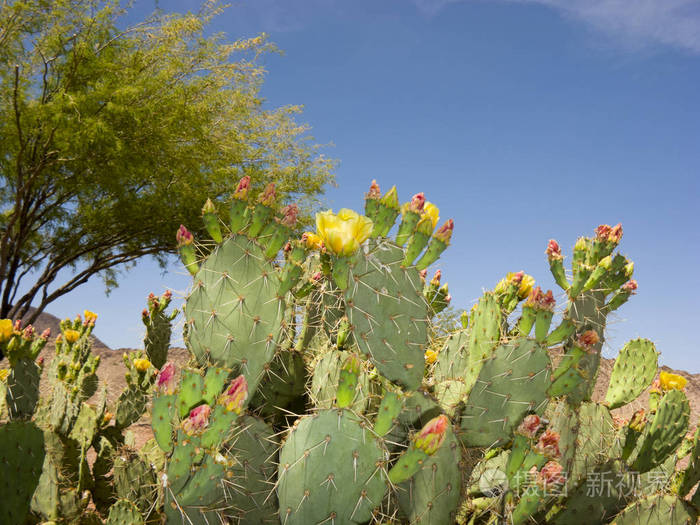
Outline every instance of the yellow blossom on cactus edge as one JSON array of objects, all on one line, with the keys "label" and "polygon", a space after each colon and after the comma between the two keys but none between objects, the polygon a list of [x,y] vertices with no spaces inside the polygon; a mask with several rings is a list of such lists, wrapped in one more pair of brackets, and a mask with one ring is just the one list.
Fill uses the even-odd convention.
[{"label": "yellow blossom on cactus edge", "polygon": [[0,369],[0,381],[4,381],[7,377],[9,374],[9,369]]},{"label": "yellow blossom on cactus edge", "polygon": [[150,361],[147,359],[134,359],[133,363],[134,367],[135,368],[139,371],[144,372],[149,368],[152,366]]},{"label": "yellow blossom on cactus edge", "polygon": [[341,209],[336,216],[331,210],[321,212],[316,214],[316,223],[317,233],[327,248],[337,255],[342,256],[348,256],[355,252],[359,247],[369,236],[373,227],[372,220],[348,209]]},{"label": "yellow blossom on cactus edge", "polygon": [[88,310],[84,310],[84,313],[85,321],[89,323],[92,322],[94,323],[97,319],[98,315],[97,314],[93,312]]},{"label": "yellow blossom on cactus edge", "polygon": [[687,379],[679,375],[674,374],[663,371],[661,371],[659,377],[660,385],[662,389],[666,391],[674,389],[678,390],[682,390],[686,385]]},{"label": "yellow blossom on cactus edge", "polygon": [[425,359],[426,363],[431,364],[433,364],[437,359],[438,353],[433,350],[429,349],[425,351]]},{"label": "yellow blossom on cactus edge", "polygon": [[0,322],[0,342],[5,342],[9,340],[12,336],[13,332],[13,324],[12,320],[8,319],[2,319]]},{"label": "yellow blossom on cactus edge", "polygon": [[522,279],[519,288],[518,294],[520,299],[524,299],[529,296],[532,291],[533,287],[534,287],[535,281],[533,277],[527,274],[525,274]]},{"label": "yellow blossom on cactus edge", "polygon": [[66,341],[70,344],[74,343],[78,340],[80,336],[80,332],[76,330],[70,329],[66,329],[63,334],[65,338]]},{"label": "yellow blossom on cactus edge", "polygon": [[433,229],[436,227],[439,220],[439,208],[430,202],[426,202],[423,209],[423,214],[427,216],[431,219],[433,225]]},{"label": "yellow blossom on cactus edge", "polygon": [[302,237],[302,239],[308,249],[313,249],[318,250],[322,249],[323,243],[322,238],[312,232],[305,232]]}]

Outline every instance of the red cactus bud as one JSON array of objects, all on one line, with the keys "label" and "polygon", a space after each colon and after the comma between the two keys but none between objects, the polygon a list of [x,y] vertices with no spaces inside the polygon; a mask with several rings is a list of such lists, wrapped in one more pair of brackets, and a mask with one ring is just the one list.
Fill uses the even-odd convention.
[{"label": "red cactus bud", "polygon": [[584,350],[590,353],[594,351],[593,347],[599,342],[599,337],[597,333],[593,330],[587,330],[582,334],[578,336],[577,342],[578,346]]},{"label": "red cactus bud", "polygon": [[516,430],[516,432],[529,438],[534,438],[539,429],[541,425],[541,421],[539,417],[535,414],[528,414],[523,420]]},{"label": "red cactus bud", "polygon": [[239,415],[248,396],[248,387],[246,379],[243,375],[238,375],[231,383],[229,387],[224,394],[220,397],[218,402],[225,407],[225,410],[229,412],[234,411]]},{"label": "red cactus bud", "polygon": [[282,217],[281,224],[290,228],[294,228],[296,225],[298,212],[298,208],[297,204],[293,203],[284,207],[281,211]]},{"label": "red cactus bud", "polygon": [[258,201],[262,204],[266,206],[272,206],[274,203],[276,198],[275,183],[270,182],[265,188],[258,198]]},{"label": "red cactus bud", "polygon": [[39,356],[36,361],[36,363],[39,367],[43,367],[44,363],[44,356]]},{"label": "red cactus bud", "polygon": [[167,301],[169,301],[172,297],[172,293],[170,290],[166,290],[164,294],[163,293],[163,298]]},{"label": "red cactus bud", "polygon": [[425,204],[425,197],[423,191],[414,195],[411,200],[408,204],[408,209],[416,213],[420,213],[423,209]]},{"label": "red cactus bud", "polygon": [[293,248],[291,242],[287,242],[284,246],[283,248],[283,252],[286,254],[291,252]]},{"label": "red cactus bud", "polygon": [[48,340],[49,339],[51,334],[51,329],[49,328],[47,328],[41,333],[40,338],[44,340]]},{"label": "red cactus bud", "polygon": [[147,321],[149,318],[150,317],[149,312],[147,309],[143,309],[142,312],[142,317],[144,321]]},{"label": "red cactus bud", "polygon": [[553,311],[556,301],[551,290],[549,290],[544,294],[538,285],[531,291],[526,303],[526,305],[537,310],[544,310]]},{"label": "red cactus bud", "polygon": [[597,227],[595,231],[596,236],[599,240],[603,241],[607,241],[610,233],[612,229],[609,225],[605,224],[602,224]]},{"label": "red cactus bud", "polygon": [[559,260],[564,258],[561,253],[561,249],[557,241],[551,238],[548,243],[547,248],[545,252],[549,260]]},{"label": "red cactus bud", "polygon": [[434,286],[438,286],[440,284],[441,276],[441,270],[437,270],[432,279],[430,283],[430,284]]},{"label": "red cactus bud", "polygon": [[244,176],[239,182],[233,196],[239,200],[247,200],[249,190],[250,186],[250,176]]},{"label": "red cactus bud", "polygon": [[23,331],[22,336],[22,338],[28,341],[31,341],[34,337],[35,333],[35,329],[32,325],[28,325]]},{"label": "red cactus bud", "polygon": [[443,414],[432,419],[424,426],[416,437],[413,442],[413,446],[429,455],[434,454],[440,447],[444,441],[448,424],[447,416]]},{"label": "red cactus bud", "polygon": [[616,226],[612,227],[608,233],[607,240],[616,244],[618,244],[621,239],[623,234],[623,230],[620,222]]},{"label": "red cactus bud", "polygon": [[545,464],[537,475],[536,484],[543,489],[545,489],[554,485],[559,485],[566,482],[566,477],[562,474],[563,470],[563,466],[556,461],[550,461]]},{"label": "red cactus bud", "polygon": [[312,281],[317,282],[321,280],[322,276],[321,272],[320,271],[313,274],[312,278]]},{"label": "red cactus bud", "polygon": [[560,457],[559,443],[560,437],[559,433],[549,429],[547,429],[540,437],[537,444],[535,446],[535,451],[544,456],[555,459]]},{"label": "red cactus bud", "polygon": [[622,290],[623,290],[630,293],[635,293],[638,287],[637,281],[635,280],[629,280],[622,286]]},{"label": "red cactus bud", "polygon": [[21,319],[17,319],[14,324],[14,331],[19,333],[20,332],[22,331],[22,321]]},{"label": "red cactus bud", "polygon": [[191,410],[188,418],[184,420],[182,425],[184,432],[190,435],[199,433],[205,429],[209,424],[209,417],[212,409],[207,404],[198,406]]},{"label": "red cactus bud", "polygon": [[427,274],[427,269],[426,269],[419,271],[419,274],[422,280],[425,281]]},{"label": "red cactus bud", "polygon": [[439,240],[446,244],[449,244],[454,228],[454,224],[453,219],[449,219],[434,233],[434,237]]},{"label": "red cactus bud", "polygon": [[371,199],[375,199],[377,200],[381,198],[381,193],[380,188],[376,180],[372,180],[372,182],[369,191],[366,195],[366,198]]},{"label": "red cactus bud", "polygon": [[181,224],[176,235],[176,239],[178,247],[186,245],[192,244],[193,240],[193,236],[184,225]]},{"label": "red cactus bud", "polygon": [[174,393],[177,385],[175,375],[176,370],[174,364],[170,362],[167,362],[158,373],[156,384],[156,390],[161,393],[168,395]]}]

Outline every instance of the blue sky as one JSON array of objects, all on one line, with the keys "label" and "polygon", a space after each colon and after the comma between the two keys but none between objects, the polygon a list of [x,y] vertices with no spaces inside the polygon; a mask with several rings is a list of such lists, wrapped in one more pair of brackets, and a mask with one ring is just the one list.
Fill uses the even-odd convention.
[{"label": "blue sky", "polygon": [[[652,0],[640,4],[610,0],[543,0],[497,1],[417,0],[411,1],[249,0],[236,2],[215,21],[212,29],[227,32],[232,39],[253,36],[264,30],[285,54],[265,58],[268,74],[263,93],[269,105],[304,104],[303,121],[311,124],[316,141],[329,145],[324,153],[339,160],[336,187],[326,193],[328,207],[362,207],[362,196],[374,177],[384,190],[396,183],[403,201],[419,190],[440,207],[442,218],[455,218],[453,245],[439,264],[457,307],[467,308],[508,271],[526,270],[542,287],[556,290],[543,253],[548,239],[557,238],[568,256],[578,235],[591,235],[597,224],[622,222],[625,233],[620,249],[634,261],[640,291],[612,319],[604,355],[613,357],[626,340],[640,336],[656,341],[663,364],[700,373],[700,351],[695,332],[700,316],[700,244],[698,203],[700,192],[700,1]],[[167,287],[184,293],[190,281],[176,262],[164,276],[153,263],[145,261],[123,277],[120,287],[107,299],[98,279],[48,308],[62,317],[89,307],[101,314],[96,333],[112,348],[141,346],[140,312],[148,291],[161,292]],[[159,2],[165,10],[197,10],[198,1]],[[154,1],[136,1],[134,19],[153,10]]]}]

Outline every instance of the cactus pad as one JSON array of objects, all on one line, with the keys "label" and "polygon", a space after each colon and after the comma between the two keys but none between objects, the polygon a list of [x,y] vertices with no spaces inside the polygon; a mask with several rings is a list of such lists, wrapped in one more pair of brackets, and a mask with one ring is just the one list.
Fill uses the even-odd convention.
[{"label": "cactus pad", "polygon": [[468,446],[493,447],[502,445],[509,441],[514,426],[518,425],[527,412],[540,413],[545,409],[547,401],[546,390],[549,384],[550,360],[545,348],[533,340],[523,339],[516,339],[510,343],[499,346],[484,363],[477,381],[470,393],[461,416],[461,426],[460,439]]},{"label": "cactus pad", "polygon": [[278,477],[278,493],[281,521],[287,525],[331,522],[349,524],[369,521],[373,509],[380,504],[386,489],[384,467],[384,449],[363,421],[346,410],[322,410],[313,415],[301,418],[282,447],[280,454]]},{"label": "cactus pad", "polygon": [[354,337],[361,351],[370,358],[381,374],[409,389],[417,389],[421,383],[425,366],[424,359],[424,350],[428,342],[429,307],[422,293],[423,285],[418,271],[413,267],[402,267],[404,255],[403,250],[392,242],[384,240],[373,243],[367,253],[360,252],[352,269],[348,288],[345,294],[347,313]]},{"label": "cactus pad", "polygon": [[251,393],[255,390],[265,366],[274,356],[280,336],[285,308],[284,300],[276,295],[279,282],[276,269],[265,259],[259,246],[243,236],[235,235],[224,242],[204,261],[195,277],[195,283],[184,310],[187,324],[189,345],[200,364],[210,363],[229,368],[239,367],[241,373],[245,376]]},{"label": "cactus pad", "polygon": [[638,339],[628,342],[620,352],[616,360],[610,377],[610,381],[605,400],[610,409],[614,409],[634,401],[652,382],[657,370],[658,354],[652,342],[645,339]]},{"label": "cactus pad", "polygon": [[612,521],[612,525],[636,525],[640,524],[657,525],[696,525],[698,516],[696,512],[688,504],[674,496],[666,495],[656,495],[644,498],[632,504],[626,508]]}]

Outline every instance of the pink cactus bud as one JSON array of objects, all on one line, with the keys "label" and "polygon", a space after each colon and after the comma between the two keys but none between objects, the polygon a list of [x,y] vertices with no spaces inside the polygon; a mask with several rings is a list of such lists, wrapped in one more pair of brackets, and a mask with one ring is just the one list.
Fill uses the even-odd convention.
[{"label": "pink cactus bud", "polygon": [[425,204],[425,198],[424,193],[421,192],[414,195],[408,205],[408,209],[416,213],[420,213],[423,209]]},{"label": "pink cactus bud", "polygon": [[232,381],[229,387],[224,394],[221,395],[218,401],[220,404],[224,406],[226,411],[230,412],[232,411],[238,414],[240,413],[248,396],[248,387],[246,379],[243,375],[240,375]]},{"label": "pink cactus bud", "polygon": [[183,431],[189,435],[201,433],[209,424],[209,417],[211,413],[211,407],[207,404],[198,406],[191,410],[188,418],[183,421],[182,425]]},{"label": "pink cactus bud", "polygon": [[439,240],[446,244],[449,244],[453,231],[454,227],[454,223],[453,219],[449,219],[434,233],[434,237]]},{"label": "pink cactus bud", "polygon": [[444,302],[448,304],[451,302],[451,298],[452,299],[450,294],[447,294],[444,299]]},{"label": "pink cactus bud", "polygon": [[184,225],[181,224],[176,235],[176,239],[178,247],[192,244],[193,240],[193,236]]},{"label": "pink cactus bud", "polygon": [[156,390],[162,394],[169,395],[175,392],[177,385],[175,376],[176,370],[174,364],[168,361],[159,372],[156,381]]},{"label": "pink cactus bud", "polygon": [[283,248],[283,252],[286,254],[290,253],[291,252],[293,248],[291,242],[287,242],[284,246]]},{"label": "pink cactus bud", "polygon": [[544,294],[538,285],[530,293],[526,302],[526,306],[539,310],[553,311],[556,303],[551,290],[549,290]]},{"label": "pink cactus bud", "polygon": [[51,329],[49,328],[47,328],[41,333],[40,338],[46,341],[50,338],[51,333]]},{"label": "pink cactus bud", "polygon": [[372,182],[369,191],[366,195],[367,200],[368,199],[375,199],[377,200],[381,198],[381,193],[380,188],[376,180],[372,180]]},{"label": "pink cactus bud", "polygon": [[142,312],[142,317],[144,321],[147,321],[149,319],[150,315],[148,310],[147,309],[143,309]]},{"label": "pink cactus bud", "polygon": [[311,281],[317,282],[321,280],[322,276],[321,272],[320,271],[313,274],[311,279],[313,280]]},{"label": "pink cactus bud", "polygon": [[515,284],[519,284],[522,282],[524,275],[524,271],[520,271],[512,274],[510,278],[511,283]]},{"label": "pink cactus bud", "polygon": [[437,270],[432,279],[430,283],[431,285],[435,286],[439,286],[441,278],[441,270]]},{"label": "pink cactus bud", "polygon": [[564,258],[561,253],[561,249],[557,241],[551,238],[548,243],[547,248],[545,252],[548,257],[549,261],[556,260],[560,260]]},{"label": "pink cactus bud", "polygon": [[577,343],[579,347],[589,353],[591,353],[595,351],[593,347],[598,344],[599,340],[598,334],[593,330],[588,330],[583,333],[577,338]]},{"label": "pink cactus bud", "polygon": [[164,294],[163,293],[163,298],[167,301],[169,301],[172,297],[172,293],[170,290],[166,290]]},{"label": "pink cactus bud", "polygon": [[22,320],[18,319],[17,319],[14,324],[14,331],[19,333],[20,332],[22,331]]},{"label": "pink cactus bud", "polygon": [[36,363],[39,367],[43,367],[44,363],[44,356],[39,356],[36,361]]},{"label": "pink cactus bud", "polygon": [[419,271],[420,278],[421,278],[424,283],[427,275],[427,269],[426,269]]},{"label": "pink cactus bud", "polygon": [[623,235],[623,231],[621,223],[618,223],[616,226],[612,227],[608,233],[607,239],[609,243],[610,242],[617,244],[619,243]]},{"label": "pink cactus bud", "polygon": [[265,188],[261,194],[259,195],[258,200],[262,205],[270,207],[274,204],[276,197],[275,183],[270,182]]},{"label": "pink cactus bud", "polygon": [[612,229],[609,225],[605,224],[602,224],[597,227],[595,231],[596,236],[599,240],[603,241],[607,241],[610,233]]},{"label": "pink cactus bud", "polygon": [[239,200],[247,200],[250,187],[250,176],[244,176],[239,182],[233,196]]},{"label": "pink cactus bud", "polygon": [[294,228],[296,225],[298,213],[298,208],[297,204],[293,203],[284,207],[281,211],[282,217],[280,223],[285,226],[289,228]]},{"label": "pink cactus bud", "polygon": [[631,294],[635,293],[638,287],[637,281],[635,280],[629,280],[622,286],[622,290]]},{"label": "pink cactus bud", "polygon": [[523,420],[517,429],[516,432],[527,437],[531,439],[535,437],[541,425],[541,421],[539,417],[535,414],[528,414]]},{"label": "pink cactus bud", "polygon": [[536,452],[549,458],[556,459],[560,457],[559,443],[560,439],[560,434],[548,428],[540,437],[534,448]]},{"label": "pink cactus bud", "polygon": [[556,461],[550,461],[545,464],[537,475],[536,484],[545,491],[547,487],[564,484],[566,482],[566,478],[563,474],[563,466]]},{"label": "pink cactus bud", "polygon": [[428,455],[434,454],[441,446],[445,438],[447,428],[449,422],[447,417],[443,414],[429,421],[421,430],[414,440],[413,443],[414,448],[422,450]]},{"label": "pink cactus bud", "polygon": [[30,341],[34,338],[35,334],[35,330],[33,326],[29,325],[23,330],[22,334],[22,338],[28,341]]}]

